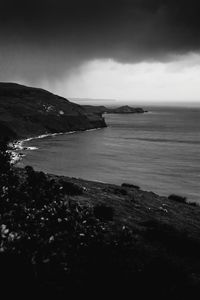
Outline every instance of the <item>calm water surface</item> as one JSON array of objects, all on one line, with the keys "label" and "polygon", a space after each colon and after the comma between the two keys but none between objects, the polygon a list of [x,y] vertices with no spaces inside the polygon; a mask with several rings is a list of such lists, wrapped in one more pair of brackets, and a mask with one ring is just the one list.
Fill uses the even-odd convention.
[{"label": "calm water surface", "polygon": [[82,132],[38,139],[27,142],[24,146],[37,146],[38,150],[25,152],[26,155],[20,163],[21,166],[28,165],[32,165],[35,169],[57,174],[78,177],[86,179],[114,183],[118,183],[127,182],[139,185],[142,189],[155,191],[161,195],[167,195],[174,193],[186,196],[190,200],[200,201],[200,109],[156,108],[152,108],[149,113],[141,114],[118,115],[114,114],[105,116],[108,128],[92,131]]}]

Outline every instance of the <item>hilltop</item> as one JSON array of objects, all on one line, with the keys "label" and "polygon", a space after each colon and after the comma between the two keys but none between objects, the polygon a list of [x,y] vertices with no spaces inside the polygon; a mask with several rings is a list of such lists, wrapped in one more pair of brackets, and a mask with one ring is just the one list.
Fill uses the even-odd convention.
[{"label": "hilltop", "polygon": [[85,108],[62,97],[53,94],[47,91],[42,89],[29,87],[13,83],[0,83],[0,132],[1,136],[5,136],[11,139],[35,136],[47,133],[65,132],[79,130],[83,130],[102,127],[107,127],[101,114],[97,114],[86,110]]}]

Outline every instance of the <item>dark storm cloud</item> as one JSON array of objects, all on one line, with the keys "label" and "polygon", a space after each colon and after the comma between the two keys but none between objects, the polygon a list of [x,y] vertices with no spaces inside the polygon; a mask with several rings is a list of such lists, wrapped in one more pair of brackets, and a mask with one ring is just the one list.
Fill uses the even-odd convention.
[{"label": "dark storm cloud", "polygon": [[23,77],[29,76],[30,80],[34,81],[36,76],[55,76],[68,70],[86,60],[96,58],[111,58],[123,62],[131,62],[154,59],[159,60],[169,59],[169,54],[182,54],[192,51],[198,51],[200,47],[200,29],[199,6],[198,1],[194,0],[187,1],[153,0],[102,0],[98,1],[84,0],[73,0],[68,1],[60,0],[36,0],[32,1],[18,0],[1,0],[0,5],[0,52],[1,76],[7,77],[11,74],[17,74]]}]

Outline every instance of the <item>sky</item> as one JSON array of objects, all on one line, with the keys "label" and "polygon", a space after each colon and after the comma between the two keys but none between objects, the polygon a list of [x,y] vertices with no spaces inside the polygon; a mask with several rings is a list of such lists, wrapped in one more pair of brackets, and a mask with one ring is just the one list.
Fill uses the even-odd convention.
[{"label": "sky", "polygon": [[32,86],[41,87],[68,98],[82,98],[113,99],[135,103],[181,104],[186,102],[200,104],[200,34],[199,1],[195,0],[186,1],[181,0],[69,0],[0,0],[0,81],[16,82]]}]

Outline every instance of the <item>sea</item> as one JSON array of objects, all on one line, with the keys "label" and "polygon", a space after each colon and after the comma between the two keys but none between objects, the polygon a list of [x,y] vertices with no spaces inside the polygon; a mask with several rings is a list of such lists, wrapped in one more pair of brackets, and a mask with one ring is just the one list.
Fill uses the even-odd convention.
[{"label": "sea", "polygon": [[108,128],[50,136],[41,138],[37,138],[24,142],[23,146],[28,147],[28,150],[21,151],[26,156],[17,164],[21,167],[28,165],[32,166],[37,170],[55,174],[62,175],[90,180],[117,184],[128,183],[140,186],[144,190],[152,191],[161,195],[167,196],[171,194],[175,194],[187,197],[188,201],[195,201],[200,203],[200,108],[154,107],[147,107],[148,112],[141,114],[106,114],[104,115]]}]

